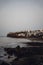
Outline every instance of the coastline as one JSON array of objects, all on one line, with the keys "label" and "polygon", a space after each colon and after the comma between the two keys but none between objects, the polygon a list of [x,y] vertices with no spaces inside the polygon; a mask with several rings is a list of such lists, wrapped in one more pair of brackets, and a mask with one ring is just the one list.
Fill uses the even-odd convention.
[{"label": "coastline", "polygon": [[[13,52],[16,57],[17,55],[17,58],[13,60],[12,59],[11,65],[15,65],[13,64],[18,65],[27,65],[25,64],[30,65],[32,63],[34,65],[36,65],[37,62],[37,65],[39,65],[42,61],[42,65],[43,65],[43,47],[27,47],[29,48],[25,47],[27,48],[24,47],[20,48],[22,47],[18,46],[15,48],[4,48],[4,49],[9,55],[13,55]],[[12,53],[11,54],[11,52],[12,52]],[[41,62],[40,63],[40,61],[41,61]]]},{"label": "coastline", "polygon": [[[37,63],[37,65],[40,65],[41,62],[42,62],[42,65],[43,65],[43,62],[42,61],[43,61],[43,42],[30,41],[28,40],[28,43],[25,38],[21,38],[19,39],[19,38],[17,38],[15,39],[15,38],[8,38],[6,39],[6,38],[5,39],[2,39],[2,41],[5,41],[5,45],[7,40],[10,41],[10,43],[9,42],[7,42],[7,45],[4,47],[3,48],[6,53],[6,54],[4,54],[4,56],[0,56],[0,57],[6,57],[3,60],[0,60],[0,61],[2,61],[3,64],[3,62],[6,63],[6,65],[8,64],[8,65],[31,65],[31,62],[34,65]],[[28,47],[26,47],[22,45],[22,47],[20,47],[20,45],[18,43],[20,43],[20,44],[26,44]],[[17,46],[16,47],[11,47],[12,46],[12,44],[16,44]],[[11,46],[7,47],[8,44],[10,44],[11,43]],[[19,41],[17,44],[16,43],[17,41]],[[5,51],[5,49],[8,49]],[[15,43],[13,41],[15,41]],[[8,54],[6,55],[6,54]],[[12,40],[11,40],[12,39]],[[31,39],[32,40],[32,39]],[[10,40],[11,40],[11,41]],[[22,42],[21,41],[22,41]],[[26,41],[26,42],[25,41]],[[12,42],[13,42],[13,43]],[[21,43],[20,43],[21,42]],[[17,44],[18,44],[18,45]],[[14,45],[15,46],[15,45]],[[2,47],[1,47],[2,48]],[[1,49],[0,49],[1,50]],[[40,61],[41,61],[41,62]]]}]

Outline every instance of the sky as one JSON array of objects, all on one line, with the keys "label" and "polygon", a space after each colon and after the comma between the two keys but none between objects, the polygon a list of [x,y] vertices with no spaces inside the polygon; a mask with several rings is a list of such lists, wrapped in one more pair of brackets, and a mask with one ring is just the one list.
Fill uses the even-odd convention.
[{"label": "sky", "polygon": [[34,30],[43,29],[43,0],[0,0],[0,36],[5,36],[8,34],[6,33],[12,32],[21,31],[30,30]]}]

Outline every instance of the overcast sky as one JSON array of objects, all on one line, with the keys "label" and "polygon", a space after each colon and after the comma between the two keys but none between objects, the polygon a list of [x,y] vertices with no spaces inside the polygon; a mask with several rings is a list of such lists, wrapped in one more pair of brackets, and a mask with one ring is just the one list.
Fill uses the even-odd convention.
[{"label": "overcast sky", "polygon": [[39,29],[43,29],[43,0],[0,0],[0,36],[4,36],[5,35],[9,32],[13,32],[25,30],[32,30]]}]

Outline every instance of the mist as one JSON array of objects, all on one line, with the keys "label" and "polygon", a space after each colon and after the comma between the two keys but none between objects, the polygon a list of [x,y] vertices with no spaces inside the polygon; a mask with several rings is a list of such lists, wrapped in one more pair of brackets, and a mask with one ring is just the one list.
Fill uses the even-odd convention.
[{"label": "mist", "polygon": [[21,31],[30,30],[34,30],[43,29],[43,0],[0,0],[0,36],[5,36],[8,34],[6,33],[12,32]]}]

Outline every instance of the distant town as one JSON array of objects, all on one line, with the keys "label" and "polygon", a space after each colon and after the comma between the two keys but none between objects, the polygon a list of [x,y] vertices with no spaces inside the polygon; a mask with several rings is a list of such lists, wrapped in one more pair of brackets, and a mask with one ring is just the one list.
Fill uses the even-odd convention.
[{"label": "distant town", "polygon": [[16,32],[11,32],[7,34],[7,37],[20,38],[31,38],[36,39],[34,38],[39,39],[43,39],[43,30],[38,30],[30,31],[32,30],[28,31],[24,31]]}]

